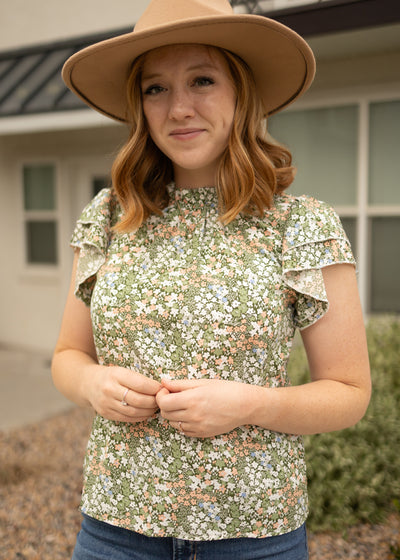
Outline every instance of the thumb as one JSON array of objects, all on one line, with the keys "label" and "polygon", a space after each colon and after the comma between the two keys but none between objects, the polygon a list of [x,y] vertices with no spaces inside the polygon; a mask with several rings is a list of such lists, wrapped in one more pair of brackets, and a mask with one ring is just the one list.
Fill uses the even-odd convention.
[{"label": "thumb", "polygon": [[160,409],[163,398],[164,397],[170,393],[167,388],[163,387],[158,391],[158,392],[156,395],[156,402],[159,407]]}]

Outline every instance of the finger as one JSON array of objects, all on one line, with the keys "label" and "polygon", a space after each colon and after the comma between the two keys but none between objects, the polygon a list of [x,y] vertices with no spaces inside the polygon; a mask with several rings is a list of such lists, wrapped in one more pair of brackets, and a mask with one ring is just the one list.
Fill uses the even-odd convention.
[{"label": "finger", "polygon": [[170,421],[170,426],[179,432],[183,434],[181,435],[186,435],[186,427],[184,426],[187,426],[187,430],[189,428],[189,424],[185,424],[183,421],[179,420],[180,421]]},{"label": "finger", "polygon": [[187,391],[183,391],[185,392],[171,393],[161,395],[157,398],[157,402],[163,415],[168,413],[175,412],[183,412],[190,407],[191,399],[191,395]]},{"label": "finger", "polygon": [[115,403],[109,407],[117,413],[125,416],[128,418],[138,421],[139,418],[144,419],[148,418],[159,412],[159,408],[155,402],[155,400],[152,396],[152,402],[147,406],[136,406],[131,403],[126,403],[128,404],[124,406],[122,402]]},{"label": "finger", "polygon": [[139,416],[135,415],[131,415],[120,413],[116,411],[113,411],[108,418],[111,420],[120,422],[131,423],[136,423],[145,422],[149,420],[149,419],[153,417],[154,413],[152,414],[149,413],[145,415],[141,415]]},{"label": "finger", "polygon": [[121,404],[126,403],[126,405],[133,407],[137,409],[154,409],[158,408],[155,396],[148,395],[139,393],[133,390],[129,389],[128,388],[128,392],[123,396],[125,397],[121,400]]},{"label": "finger", "polygon": [[159,408],[161,408],[161,404],[163,400],[163,397],[170,394],[170,393],[167,388],[162,387],[158,392],[155,397],[156,402]]},{"label": "finger", "polygon": [[149,410],[145,410],[131,409],[131,412],[127,411],[116,411],[116,413],[122,415],[127,419],[125,421],[135,422],[139,422],[147,420],[155,415],[157,411],[153,409]]},{"label": "finger", "polygon": [[121,376],[119,380],[122,385],[136,392],[148,395],[156,395],[161,388],[161,384],[157,381],[151,378],[147,377],[143,375],[138,372],[121,368],[122,369]]},{"label": "finger", "polygon": [[170,422],[171,427],[181,434],[182,436],[189,437],[194,437],[198,438],[209,437],[206,435],[204,435],[196,429],[195,430],[189,422],[181,421],[177,421],[175,422]]},{"label": "finger", "polygon": [[179,392],[184,391],[198,387],[202,385],[204,381],[209,381],[207,380],[186,380],[188,379],[180,380],[172,380],[164,378],[161,382],[163,387],[167,388],[171,392]]},{"label": "finger", "polygon": [[129,406],[124,406],[120,403],[114,403],[115,404],[103,409],[96,410],[97,413],[107,419],[115,421],[135,423],[145,421],[155,416],[159,409],[152,408],[146,409],[137,409],[128,405]]},{"label": "finger", "polygon": [[160,409],[160,413],[163,418],[171,423],[174,423],[175,428],[177,426],[179,421],[186,422],[190,420],[190,416],[188,415],[187,411],[183,410],[179,410],[170,412],[168,412],[162,409]]}]

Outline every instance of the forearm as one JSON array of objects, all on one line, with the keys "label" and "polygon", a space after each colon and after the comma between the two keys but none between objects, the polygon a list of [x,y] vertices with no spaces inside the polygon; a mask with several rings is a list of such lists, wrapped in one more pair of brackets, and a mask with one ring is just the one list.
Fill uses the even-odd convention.
[{"label": "forearm", "polygon": [[67,398],[80,406],[87,407],[92,407],[88,397],[88,385],[90,376],[94,374],[93,367],[99,367],[95,359],[83,351],[74,349],[63,349],[55,352],[52,363],[52,373],[53,381],[57,389]]},{"label": "forearm", "polygon": [[367,387],[358,387],[331,380],[325,379],[298,386],[279,388],[271,388],[255,387],[249,391],[248,402],[244,407],[248,410],[247,423],[260,426],[270,430],[284,433],[304,435],[334,431],[350,427],[359,421],[365,413],[369,400],[369,391]]}]

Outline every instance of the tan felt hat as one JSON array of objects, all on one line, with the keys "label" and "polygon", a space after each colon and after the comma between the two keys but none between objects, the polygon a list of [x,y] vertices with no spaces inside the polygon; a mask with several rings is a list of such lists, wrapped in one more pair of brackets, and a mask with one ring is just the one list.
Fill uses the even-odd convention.
[{"label": "tan felt hat", "polygon": [[90,106],[109,117],[123,122],[127,120],[126,86],[133,62],[138,56],[152,49],[173,44],[202,44],[215,46],[231,51],[243,59],[253,71],[257,88],[263,102],[266,116],[272,114],[284,108],[305,92],[312,82],[315,72],[315,60],[310,47],[297,33],[280,23],[262,16],[235,13],[227,0],[152,0],[132,32],[94,44],[78,52],[68,59],[61,73],[67,86]]}]

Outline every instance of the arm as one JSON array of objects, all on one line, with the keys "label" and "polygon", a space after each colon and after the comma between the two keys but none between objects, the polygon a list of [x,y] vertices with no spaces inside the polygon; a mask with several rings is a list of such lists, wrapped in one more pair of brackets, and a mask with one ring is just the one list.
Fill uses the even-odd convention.
[{"label": "arm", "polygon": [[302,335],[309,363],[312,382],[305,385],[282,388],[267,388],[238,383],[210,380],[174,382],[163,381],[165,388],[157,397],[161,412],[177,428],[180,420],[186,434],[203,437],[227,432],[240,425],[253,424],[275,431],[296,434],[308,434],[339,430],[353,425],[364,416],[369,400],[371,389],[367,346],[354,269],[352,265],[334,265],[323,269],[324,280],[330,304],[329,311],[317,322],[303,331]]},{"label": "arm", "polygon": [[[157,408],[155,396],[160,387],[159,383],[140,374],[125,368],[114,366],[102,366],[98,364],[93,338],[90,311],[86,305],[75,297],[74,293],[75,277],[79,252],[75,253],[71,284],[68,295],[59,337],[54,353],[52,364],[52,374],[54,383],[58,390],[77,405],[92,407],[101,415],[112,420],[130,422],[136,422],[144,420],[153,415]],[[129,391],[125,399],[129,406],[123,406],[121,402],[127,388]]]},{"label": "arm", "polygon": [[[369,402],[371,391],[370,372],[367,345],[354,268],[350,265],[334,265],[323,269],[324,280],[330,306],[325,316],[302,332],[302,338],[307,354],[312,382],[302,386],[271,390],[268,402],[271,429],[290,433],[310,434],[333,431],[343,429],[355,424],[363,417]],[[254,412],[257,416],[263,400],[262,396]]]}]

